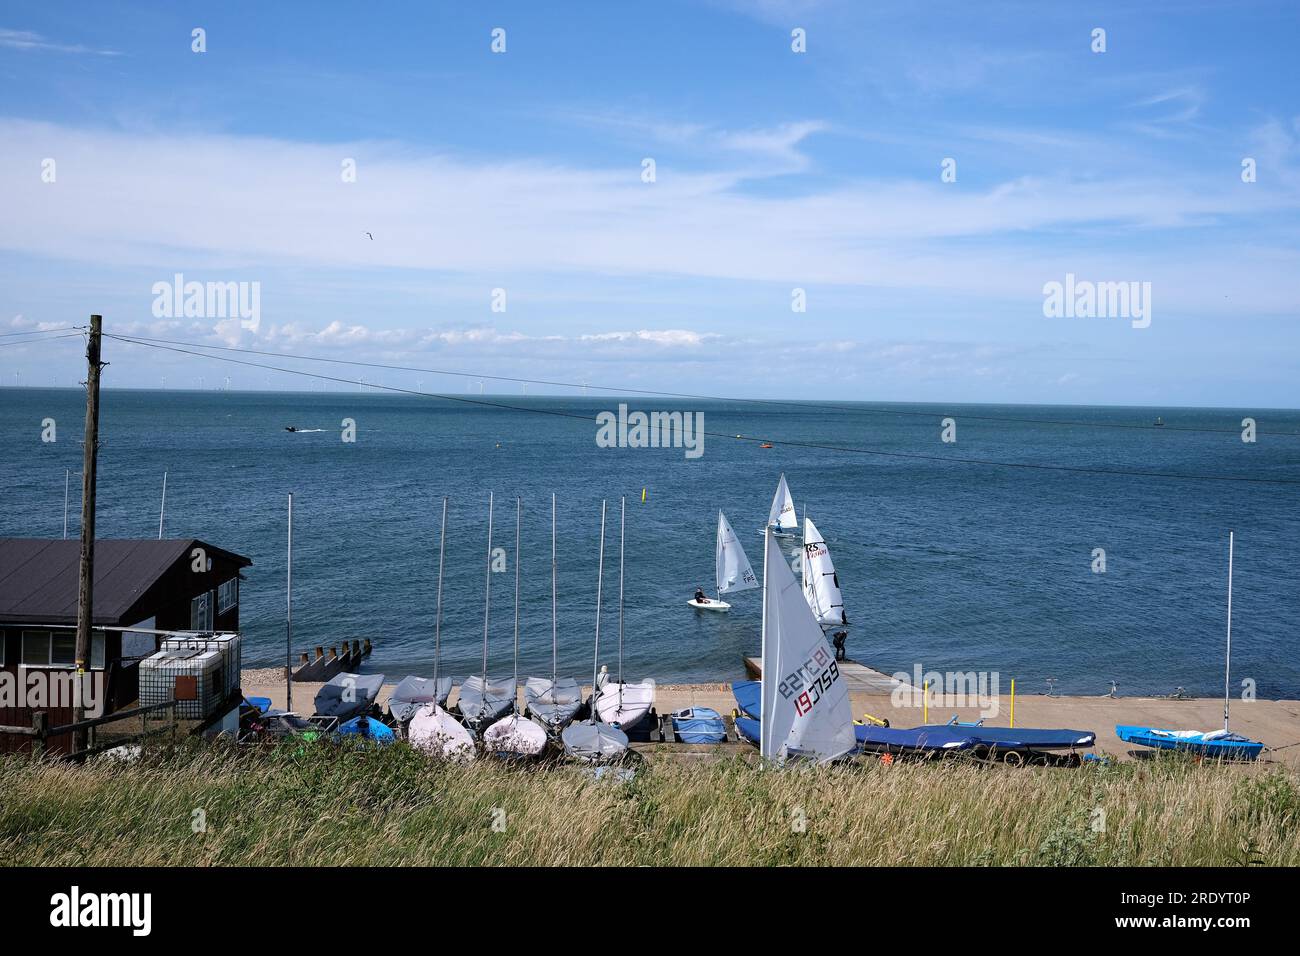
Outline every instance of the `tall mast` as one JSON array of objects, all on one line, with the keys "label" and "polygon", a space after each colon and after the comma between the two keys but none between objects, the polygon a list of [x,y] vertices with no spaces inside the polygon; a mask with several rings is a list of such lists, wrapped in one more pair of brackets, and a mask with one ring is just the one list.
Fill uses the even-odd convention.
[{"label": "tall mast", "polygon": [[440,536],[440,543],[435,626],[435,655],[433,676],[434,684],[435,704],[438,694],[438,682],[440,666],[440,630],[442,603],[442,593],[443,573],[445,554],[445,530],[448,502],[448,498],[444,495],[442,503],[442,514]]},{"label": "tall mast", "polygon": [[595,630],[595,645],[593,665],[592,704],[591,721],[595,724],[597,713],[595,707],[595,700],[598,690],[597,684],[599,660],[599,639],[603,578],[603,561],[605,530],[606,502],[602,501],[600,542],[598,572],[598,583]]},{"label": "tall mast", "polygon": [[557,569],[556,554],[556,497],[553,491],[552,498],[552,687],[557,679],[557,603],[556,580]]},{"label": "tall mast", "polygon": [[1225,667],[1224,722],[1224,729],[1226,733],[1229,728],[1230,672],[1231,648],[1232,583],[1233,569],[1234,533],[1230,530],[1229,544],[1228,588],[1227,609],[1227,637]]},{"label": "tall mast", "polygon": [[494,501],[493,492],[490,491],[489,502],[489,518],[487,542],[486,578],[485,589],[485,611],[482,659],[483,693],[486,700],[487,686],[488,652],[488,637],[490,606],[490,590],[492,555],[493,506]]},{"label": "tall mast", "polygon": [[624,676],[623,671],[624,617],[624,541],[625,519],[625,495],[621,500],[620,533],[620,562],[619,585],[619,704],[621,709]]},{"label": "tall mast", "polygon": [[292,699],[292,569],[293,547],[293,492],[288,494],[287,549],[286,578],[286,699],[288,712],[293,712]]},{"label": "tall mast", "polygon": [[767,701],[767,689],[770,685],[776,660],[770,660],[767,653],[768,643],[769,544],[773,532],[770,524],[764,534],[763,606],[761,624],[760,714],[760,757],[769,758],[768,748],[770,739],[769,729],[774,709],[771,701]]},{"label": "tall mast", "polygon": [[516,569],[514,593],[514,678],[512,696],[512,709],[517,709],[518,681],[519,622],[520,548],[521,500],[517,495],[516,504],[516,537],[514,559]]}]

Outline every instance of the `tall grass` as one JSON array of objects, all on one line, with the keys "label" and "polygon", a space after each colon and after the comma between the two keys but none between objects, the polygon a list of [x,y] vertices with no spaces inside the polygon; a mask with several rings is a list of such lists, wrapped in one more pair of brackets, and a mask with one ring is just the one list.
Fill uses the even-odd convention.
[{"label": "tall grass", "polygon": [[631,781],[595,780],[578,767],[512,767],[485,761],[466,767],[435,762],[403,746],[361,752],[294,744],[267,749],[190,746],[154,751],[132,764],[100,760],[84,768],[11,757],[0,760],[0,860],[10,865],[593,865],[1165,865],[1300,864],[1300,778],[1283,769],[1258,773],[1173,759],[1106,767],[1009,769],[960,763],[865,763],[842,768],[766,769],[738,759],[692,764],[662,760],[643,763]]}]

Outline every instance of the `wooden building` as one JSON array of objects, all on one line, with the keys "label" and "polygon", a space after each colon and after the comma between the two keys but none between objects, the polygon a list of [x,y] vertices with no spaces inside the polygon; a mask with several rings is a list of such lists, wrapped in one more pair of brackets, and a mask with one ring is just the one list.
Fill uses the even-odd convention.
[{"label": "wooden building", "polygon": [[[138,661],[157,650],[157,639],[146,633],[126,633],[112,628],[138,628],[147,631],[239,631],[239,572],[252,564],[248,558],[195,539],[99,539],[95,544],[90,670],[104,675],[106,713],[123,707],[138,698]],[[48,676],[73,673],[77,614],[80,547],[78,540],[0,538],[0,687],[7,677],[9,687],[26,686],[27,674],[42,669]],[[34,709],[46,709],[51,727],[71,722],[72,707],[30,708],[0,697],[0,725],[30,726]],[[0,734],[0,750],[21,749],[27,740]]]}]

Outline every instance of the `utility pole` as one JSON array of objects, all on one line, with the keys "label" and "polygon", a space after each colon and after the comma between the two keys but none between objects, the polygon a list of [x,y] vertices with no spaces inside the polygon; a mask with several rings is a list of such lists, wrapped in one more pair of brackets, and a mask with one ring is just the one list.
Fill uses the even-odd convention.
[{"label": "utility pole", "polygon": [[[88,377],[86,382],[87,398],[83,451],[83,488],[75,659],[77,692],[74,696],[74,723],[84,719],[84,677],[90,652],[94,563],[95,525],[100,376],[103,365],[101,361],[101,315],[91,315],[87,352]],[[87,736],[84,728],[74,732],[73,751],[79,752],[87,748]]]}]

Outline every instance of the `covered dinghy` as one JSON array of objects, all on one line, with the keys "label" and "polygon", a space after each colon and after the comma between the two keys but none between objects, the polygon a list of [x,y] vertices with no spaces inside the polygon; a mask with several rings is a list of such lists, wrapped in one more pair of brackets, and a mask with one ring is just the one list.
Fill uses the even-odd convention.
[{"label": "covered dinghy", "polygon": [[558,677],[553,680],[545,678],[528,678],[525,685],[526,712],[537,720],[551,733],[556,733],[573,720],[583,706],[582,692],[576,678]]},{"label": "covered dinghy", "polygon": [[360,675],[346,672],[338,674],[323,686],[315,697],[314,706],[317,715],[335,717],[342,721],[363,714],[372,707],[383,684],[384,676],[380,674]]},{"label": "covered dinghy", "polygon": [[732,685],[733,694],[740,714],[757,720],[761,718],[761,686],[759,681],[750,680],[735,682]]},{"label": "covered dinghy", "polygon": [[428,703],[434,703],[444,707],[451,690],[452,682],[450,677],[438,678],[436,682],[433,678],[409,676],[402,679],[393,690],[388,700],[388,709],[393,719],[402,724],[409,722],[422,705]]},{"label": "covered dinghy", "polygon": [[515,708],[517,692],[515,680],[511,677],[488,677],[486,681],[476,674],[465,679],[460,687],[456,707],[469,728],[477,730],[509,713]]},{"label": "covered dinghy", "polygon": [[619,729],[608,724],[588,720],[569,724],[562,732],[562,741],[567,755],[576,759],[591,762],[603,762],[615,759],[623,755],[628,749],[628,739],[625,733]]}]

